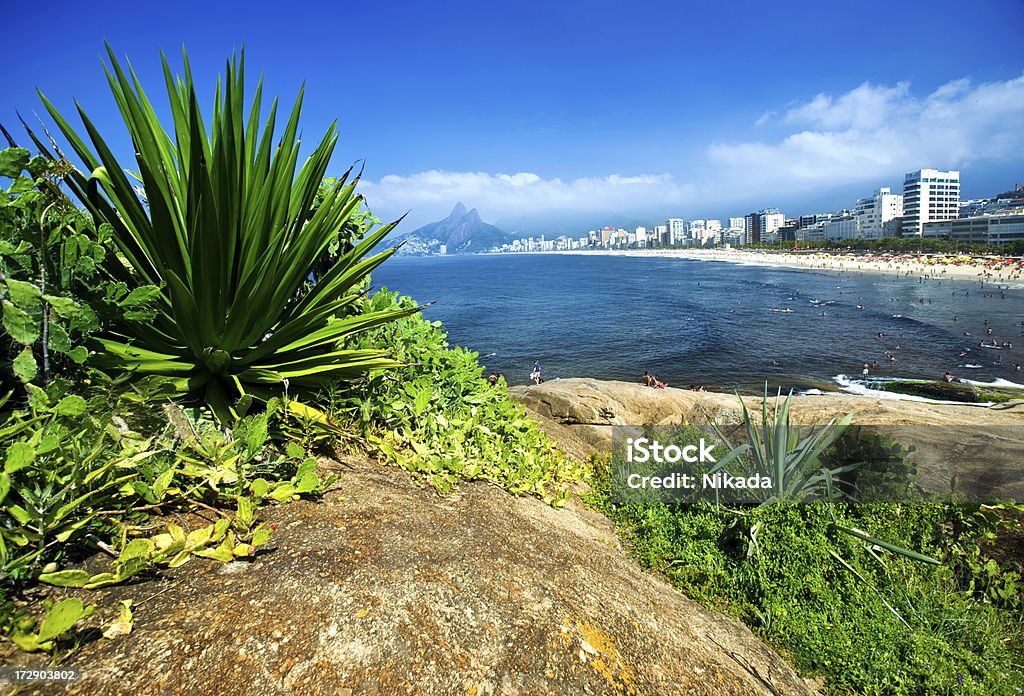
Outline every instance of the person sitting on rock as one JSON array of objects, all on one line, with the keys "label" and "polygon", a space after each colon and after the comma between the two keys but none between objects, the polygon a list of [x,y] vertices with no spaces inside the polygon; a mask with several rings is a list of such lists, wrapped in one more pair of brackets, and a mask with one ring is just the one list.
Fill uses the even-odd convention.
[{"label": "person sitting on rock", "polygon": [[653,386],[653,378],[648,371],[644,371],[644,372],[641,378],[641,384],[648,387]]}]

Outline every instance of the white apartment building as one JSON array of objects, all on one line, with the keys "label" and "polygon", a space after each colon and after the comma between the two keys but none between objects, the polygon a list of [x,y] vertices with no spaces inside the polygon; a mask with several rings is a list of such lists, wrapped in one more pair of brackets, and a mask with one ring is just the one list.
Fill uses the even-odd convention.
[{"label": "white apartment building", "polygon": [[668,244],[671,245],[681,244],[686,237],[686,229],[684,220],[680,218],[671,218],[667,220],[666,225],[668,232]]},{"label": "white apartment building", "polygon": [[646,227],[641,226],[637,226],[634,231],[635,242],[639,245],[646,245],[648,238],[648,232]]},{"label": "white apartment building", "polygon": [[696,219],[687,223],[688,237],[691,239],[703,239],[705,231],[705,220],[700,219]]},{"label": "white apartment building", "polygon": [[859,199],[852,214],[857,221],[858,231],[858,237],[864,239],[881,239],[884,235],[885,223],[889,221],[903,216],[903,195],[893,194],[887,186],[876,191],[872,197]]},{"label": "white apartment building", "polygon": [[667,225],[656,225],[653,229],[652,241],[659,244],[668,244],[668,229]]},{"label": "white apartment building", "polygon": [[929,222],[957,219],[959,215],[960,189],[960,172],[956,170],[944,171],[932,169],[923,169],[905,174],[903,193],[903,236],[920,236],[922,232],[922,225]]},{"label": "white apartment building", "polygon": [[825,226],[828,221],[819,221],[797,229],[795,236],[795,241],[804,241],[815,242],[825,240]]},{"label": "white apartment building", "polygon": [[746,226],[746,221],[744,217],[730,217],[728,226],[730,230],[737,230],[744,231]]},{"label": "white apartment building", "polygon": [[781,213],[768,210],[760,213],[760,229],[761,241],[767,243],[773,243],[777,241],[777,230],[785,225],[785,215]]},{"label": "white apartment building", "polygon": [[852,215],[846,216],[836,217],[822,224],[823,234],[824,238],[830,241],[847,240],[851,240],[860,238],[861,234],[859,227],[859,221],[857,217]]}]

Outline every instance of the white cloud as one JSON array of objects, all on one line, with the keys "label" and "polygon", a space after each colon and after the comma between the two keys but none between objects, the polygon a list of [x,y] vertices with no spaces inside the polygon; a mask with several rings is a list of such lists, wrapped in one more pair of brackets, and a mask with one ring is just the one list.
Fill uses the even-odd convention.
[{"label": "white cloud", "polygon": [[625,212],[653,203],[675,205],[693,199],[693,187],[678,184],[670,174],[626,176],[616,174],[567,180],[556,178],[545,179],[535,173],[495,174],[483,172],[455,172],[432,170],[407,176],[388,175],[375,182],[363,180],[358,188],[366,197],[372,210],[381,211],[388,217],[412,208],[411,223],[418,224],[446,216],[455,202],[462,201],[469,207],[477,207],[486,221],[507,216],[529,216],[563,212]]},{"label": "white cloud", "polygon": [[901,82],[893,86],[865,84],[838,96],[821,94],[789,108],[780,118],[768,111],[756,124],[784,129],[778,142],[731,142],[711,144],[707,152],[718,180],[724,183],[775,185],[785,189],[808,188],[817,183],[840,184],[886,176],[891,177],[922,167],[956,167],[977,159],[1024,159],[1024,75],[1006,81],[973,85],[967,78],[948,82],[922,99],[913,97],[909,83]]},{"label": "white cloud", "polygon": [[404,227],[408,229],[445,217],[457,201],[478,208],[486,221],[532,218],[542,221],[546,215],[579,213],[588,217],[604,214],[706,214],[709,206],[732,204],[738,198],[752,199],[819,191],[870,180],[886,180],[898,185],[904,172],[924,167],[958,167],[979,160],[1024,161],[1024,79],[1023,75],[1010,80],[975,85],[966,79],[950,81],[924,96],[915,96],[907,81],[888,86],[865,83],[840,95],[819,94],[807,100],[764,112],[754,125],[763,139],[743,138],[708,145],[706,163],[689,169],[690,183],[679,180],[669,173],[628,176],[616,174],[573,179],[545,178],[529,171],[511,174],[480,172],[426,171],[405,176],[389,175],[359,185],[372,210],[384,219],[412,211]]}]

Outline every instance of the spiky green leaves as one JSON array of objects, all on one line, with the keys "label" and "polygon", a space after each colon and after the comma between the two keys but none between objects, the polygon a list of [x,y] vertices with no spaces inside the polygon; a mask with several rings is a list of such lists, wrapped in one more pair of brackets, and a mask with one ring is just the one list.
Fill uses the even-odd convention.
[{"label": "spiky green leaves", "polygon": [[285,379],[297,390],[318,388],[326,379],[355,377],[371,369],[395,365],[380,351],[339,349],[345,336],[411,312],[406,310],[363,316],[347,316],[353,290],[395,250],[370,255],[394,224],[369,232],[348,251],[333,256],[324,271],[323,258],[340,232],[359,213],[360,199],[347,175],[325,193],[319,189],[338,138],[333,124],[307,159],[299,164],[298,122],[302,103],[302,91],[279,133],[276,99],[262,120],[262,80],[247,111],[244,107],[244,58],[228,63],[226,77],[218,86],[209,129],[201,112],[186,54],[184,75],[176,78],[162,55],[172,123],[165,131],[131,66],[125,71],[108,47],[111,68],[106,75],[137,155],[133,177],[142,183],[142,196],[106,142],[80,107],[86,137],[80,136],[44,96],[44,104],[92,176],[73,173],[68,184],[99,221],[108,225],[121,257],[103,259],[102,267],[126,293],[122,302],[128,305],[144,285],[160,288],[154,312],[147,322],[125,321],[102,339],[98,363],[176,378],[179,391],[203,398],[217,407],[251,389],[279,388]]}]

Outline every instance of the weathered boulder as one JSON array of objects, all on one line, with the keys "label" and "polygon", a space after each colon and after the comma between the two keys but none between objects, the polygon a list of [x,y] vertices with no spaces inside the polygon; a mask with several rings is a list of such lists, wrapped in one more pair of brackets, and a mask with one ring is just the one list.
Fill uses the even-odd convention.
[{"label": "weathered boulder", "polygon": [[[990,407],[966,404],[940,404],[829,393],[793,397],[791,411],[794,424],[822,425],[853,411],[855,423],[892,437],[905,446],[912,445],[922,487],[934,492],[946,493],[953,489],[965,496],[986,499],[1024,499],[1024,401],[1012,401]],[[610,449],[613,425],[700,423],[732,424],[741,421],[741,407],[736,395],[676,389],[654,389],[637,384],[579,378],[550,381],[543,384],[510,388],[511,395],[527,407],[554,439],[562,441],[566,430],[572,434],[570,452],[579,456]],[[755,418],[760,416],[761,398],[743,397]]]},{"label": "weathered boulder", "polygon": [[[142,582],[79,595],[108,609],[120,598],[136,600],[136,628],[127,638],[88,641],[63,664],[83,670],[85,679],[70,686],[39,688],[38,693],[111,694],[586,694],[801,694],[814,692],[784,661],[738,622],[698,606],[624,556],[608,519],[583,509],[553,509],[532,498],[516,498],[490,485],[472,484],[445,498],[414,485],[404,473],[364,463],[345,473],[339,488],[319,502],[300,502],[269,509],[264,514],[279,526],[269,547],[253,561],[222,565],[200,559]],[[3,662],[26,665],[25,656],[6,654]]]}]

